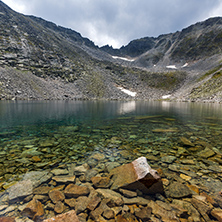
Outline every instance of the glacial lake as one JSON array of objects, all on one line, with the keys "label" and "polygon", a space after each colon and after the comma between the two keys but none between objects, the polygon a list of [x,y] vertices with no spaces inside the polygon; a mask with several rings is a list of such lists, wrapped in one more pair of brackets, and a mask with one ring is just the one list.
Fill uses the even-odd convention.
[{"label": "glacial lake", "polygon": [[86,163],[93,154],[101,154],[103,163],[109,162],[122,164],[133,160],[144,155],[152,167],[161,169],[167,173],[173,173],[186,175],[185,180],[192,184],[202,185],[219,192],[222,179],[222,104],[164,102],[138,101],[0,101],[0,184],[8,183],[19,179],[21,175],[29,171],[48,170],[70,164],[80,165]]}]

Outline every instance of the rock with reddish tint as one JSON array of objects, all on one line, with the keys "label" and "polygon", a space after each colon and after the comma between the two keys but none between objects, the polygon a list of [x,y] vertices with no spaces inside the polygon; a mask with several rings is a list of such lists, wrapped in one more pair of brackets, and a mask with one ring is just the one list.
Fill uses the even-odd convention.
[{"label": "rock with reddish tint", "polygon": [[65,207],[63,203],[60,201],[59,201],[55,204],[54,209],[54,211],[59,214],[60,214],[64,211]]},{"label": "rock with reddish tint", "polygon": [[128,222],[128,220],[121,215],[118,215],[116,219],[116,222]]},{"label": "rock with reddish tint", "polygon": [[64,201],[69,207],[74,208],[76,203],[76,199],[74,198],[70,198],[72,199],[65,199]]},{"label": "rock with reddish tint", "polygon": [[93,184],[96,188],[108,188],[112,185],[113,181],[108,177],[101,177],[95,176],[97,177],[92,177],[91,180]]},{"label": "rock with reddish tint", "polygon": [[47,219],[42,222],[79,222],[79,220],[74,210],[72,210],[68,212],[63,214],[58,215],[55,217],[48,219]]},{"label": "rock with reddish tint", "polygon": [[86,196],[90,193],[90,189],[88,187],[80,186],[74,184],[70,184],[65,188],[64,192],[65,196],[69,197],[70,198],[76,198],[80,196]]},{"label": "rock with reddish tint", "polygon": [[54,190],[49,192],[49,196],[53,203],[58,203],[56,202],[63,201],[65,199],[65,195],[60,191],[58,190]]},{"label": "rock with reddish tint", "polygon": [[22,215],[25,216],[26,216],[35,221],[38,221],[42,219],[40,218],[42,218],[44,214],[44,210],[42,205],[41,202],[35,199],[31,200],[33,201],[30,201],[22,212]]},{"label": "rock with reddish tint", "polygon": [[0,222],[16,222],[14,218],[8,217],[0,217]]},{"label": "rock with reddish tint", "polygon": [[55,176],[51,178],[56,181],[58,183],[74,183],[75,181],[76,176],[75,178],[75,176],[71,176],[67,175],[68,176]]},{"label": "rock with reddish tint", "polygon": [[88,206],[87,204],[87,209],[90,209],[88,210],[93,211],[98,205],[101,201],[101,197],[100,199],[99,195],[94,195],[89,201]]},{"label": "rock with reddish tint", "polygon": [[220,222],[222,222],[222,209],[218,208],[216,208],[211,211],[211,215],[215,218]]},{"label": "rock with reddish tint", "polygon": [[112,190],[117,190],[120,188],[124,188],[130,190],[141,190],[143,193],[148,194],[164,193],[163,185],[160,177],[157,171],[153,169],[149,166],[145,157],[141,157],[128,164],[123,165],[113,169],[109,172],[112,177],[113,182],[114,181],[111,187]]}]

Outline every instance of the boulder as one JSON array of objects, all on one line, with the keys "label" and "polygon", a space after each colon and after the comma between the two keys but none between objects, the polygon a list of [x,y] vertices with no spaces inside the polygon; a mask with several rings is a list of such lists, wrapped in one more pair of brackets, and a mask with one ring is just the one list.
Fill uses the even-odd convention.
[{"label": "boulder", "polygon": [[70,210],[72,211],[69,211],[66,213],[58,215],[55,217],[48,219],[47,219],[42,222],[79,222],[79,220],[74,210]]},{"label": "boulder", "polygon": [[144,193],[147,194],[164,193],[163,186],[160,175],[159,176],[158,172],[150,167],[145,157],[141,157],[128,164],[123,165],[113,169],[110,172],[110,176],[112,176],[112,180],[114,181],[111,187],[112,190],[117,190],[120,188],[131,190],[140,190]]},{"label": "boulder", "polygon": [[42,218],[44,214],[44,210],[42,205],[41,202],[35,199],[31,200],[33,201],[30,201],[22,212],[22,215],[25,216],[26,216],[35,221],[38,221],[42,219],[40,218]]}]

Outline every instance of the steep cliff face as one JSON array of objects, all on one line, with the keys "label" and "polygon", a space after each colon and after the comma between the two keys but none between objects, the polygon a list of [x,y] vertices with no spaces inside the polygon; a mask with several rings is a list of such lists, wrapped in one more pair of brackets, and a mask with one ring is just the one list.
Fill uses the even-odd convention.
[{"label": "steep cliff face", "polygon": [[[175,33],[163,35],[156,38],[148,37],[132,41],[126,46],[116,49],[106,46],[99,48],[93,42],[74,31],[33,16],[28,16],[15,12],[0,0],[0,99],[96,99],[100,98],[111,99],[163,99],[168,95],[167,99],[178,100],[208,100],[215,99],[222,102],[221,89],[217,83],[221,81],[220,66],[222,59],[220,52],[222,48],[222,18],[212,18],[196,24]],[[210,90],[212,96],[204,92],[206,87]],[[123,89],[133,92],[128,94]]]}]

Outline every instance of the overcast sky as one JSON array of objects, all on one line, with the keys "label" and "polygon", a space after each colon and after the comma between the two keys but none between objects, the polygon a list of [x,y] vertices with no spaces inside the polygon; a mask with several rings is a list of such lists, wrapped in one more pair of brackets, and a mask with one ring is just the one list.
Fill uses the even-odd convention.
[{"label": "overcast sky", "polygon": [[24,14],[37,16],[65,27],[70,28],[80,33],[81,35],[90,39],[97,45],[101,46],[106,44],[111,45],[115,48],[128,44],[132,40],[148,36],[151,37],[156,37],[160,35],[182,30],[184,28],[197,22],[202,21],[210,17],[218,16],[222,16],[222,0],[4,0],[2,1],[16,11]]}]

